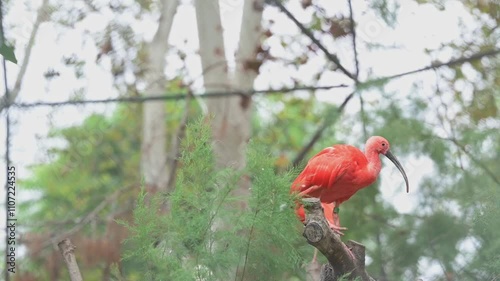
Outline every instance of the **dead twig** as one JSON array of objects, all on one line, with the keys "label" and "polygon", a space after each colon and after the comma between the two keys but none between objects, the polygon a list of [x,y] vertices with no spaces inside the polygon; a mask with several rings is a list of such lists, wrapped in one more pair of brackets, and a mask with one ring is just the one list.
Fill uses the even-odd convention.
[{"label": "dead twig", "polygon": [[68,269],[71,281],[82,281],[83,279],[78,266],[74,253],[74,251],[76,248],[71,242],[70,240],[66,238],[58,243],[58,247]]}]

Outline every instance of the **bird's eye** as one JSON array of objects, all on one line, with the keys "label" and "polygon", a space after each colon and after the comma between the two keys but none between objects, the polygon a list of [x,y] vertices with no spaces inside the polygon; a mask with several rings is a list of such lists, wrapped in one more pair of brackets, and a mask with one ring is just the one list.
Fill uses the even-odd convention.
[{"label": "bird's eye", "polygon": [[385,146],[387,144],[383,143],[382,142],[382,146]]}]

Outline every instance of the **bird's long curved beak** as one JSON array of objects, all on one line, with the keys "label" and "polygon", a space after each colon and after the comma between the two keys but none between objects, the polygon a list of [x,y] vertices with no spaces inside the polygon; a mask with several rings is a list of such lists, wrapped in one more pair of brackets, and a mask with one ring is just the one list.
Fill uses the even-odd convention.
[{"label": "bird's long curved beak", "polygon": [[406,174],[402,166],[396,157],[392,154],[390,150],[388,150],[385,154],[385,156],[391,160],[399,170],[402,174],[406,183],[406,190],[408,194],[409,192],[409,182]]}]

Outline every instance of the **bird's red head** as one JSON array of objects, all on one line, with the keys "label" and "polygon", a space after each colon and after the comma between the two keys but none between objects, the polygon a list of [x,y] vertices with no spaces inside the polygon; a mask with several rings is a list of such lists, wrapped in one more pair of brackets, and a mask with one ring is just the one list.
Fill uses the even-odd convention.
[{"label": "bird's red head", "polygon": [[390,149],[390,145],[388,141],[384,138],[380,136],[371,136],[367,141],[365,150],[367,151],[365,152],[374,151],[384,155],[392,161],[402,174],[404,178],[406,185],[406,189],[408,193],[409,191],[409,184],[406,173],[405,172],[402,166],[396,157],[391,153]]},{"label": "bird's red head", "polygon": [[390,145],[388,141],[384,138],[380,136],[371,136],[367,141],[366,146],[366,150],[374,150],[378,153],[383,154],[385,155],[390,148]]}]

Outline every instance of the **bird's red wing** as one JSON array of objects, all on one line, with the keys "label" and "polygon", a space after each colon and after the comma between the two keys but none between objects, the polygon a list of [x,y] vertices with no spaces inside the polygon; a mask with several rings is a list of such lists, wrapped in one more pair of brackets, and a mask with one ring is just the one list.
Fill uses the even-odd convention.
[{"label": "bird's red wing", "polygon": [[295,192],[300,193],[312,186],[320,186],[321,188],[307,195],[314,197],[319,197],[321,193],[324,190],[332,187],[334,183],[340,179],[351,168],[352,162],[352,154],[350,146],[344,145],[334,145],[336,146],[326,148],[321,151],[312,158],[310,160],[300,175],[295,180],[291,187],[291,192]]}]

